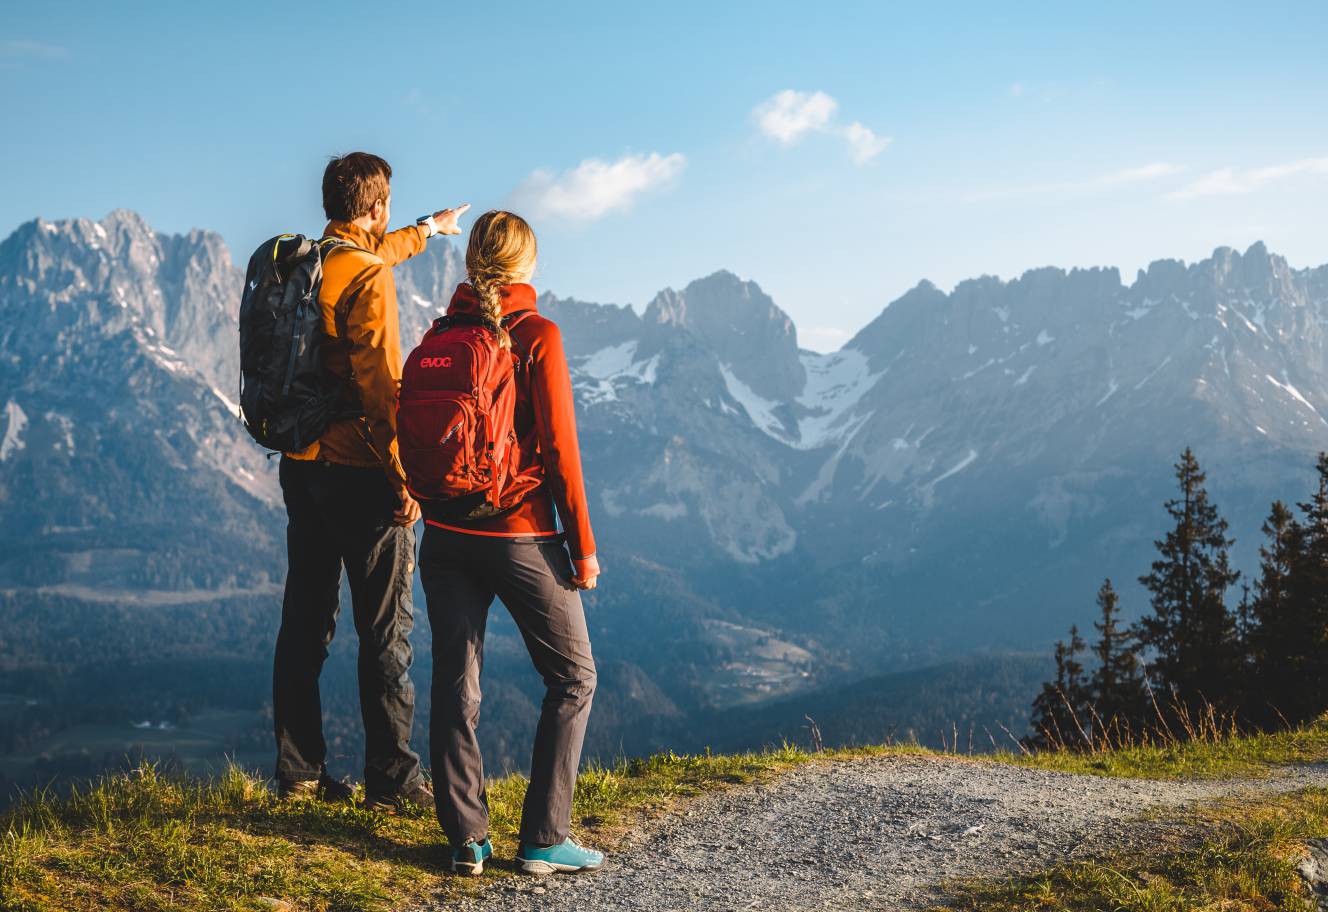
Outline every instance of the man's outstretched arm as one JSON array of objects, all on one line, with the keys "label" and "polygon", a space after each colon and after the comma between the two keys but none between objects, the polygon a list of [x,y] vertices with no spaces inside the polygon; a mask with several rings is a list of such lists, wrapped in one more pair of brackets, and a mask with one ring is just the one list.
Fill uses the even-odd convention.
[{"label": "man's outstretched arm", "polygon": [[393,231],[385,235],[376,253],[390,267],[423,252],[428,238],[435,234],[448,235],[459,235],[461,231],[457,220],[470,208],[468,204],[463,204],[453,209],[443,209],[428,216],[429,222],[422,221],[415,225]]}]

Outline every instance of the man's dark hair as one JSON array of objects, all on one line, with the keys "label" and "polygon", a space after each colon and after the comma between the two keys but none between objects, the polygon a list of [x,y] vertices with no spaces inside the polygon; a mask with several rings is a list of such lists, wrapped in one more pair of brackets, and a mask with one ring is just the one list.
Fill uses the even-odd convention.
[{"label": "man's dark hair", "polygon": [[330,160],[325,171],[322,184],[323,206],[328,220],[352,221],[368,214],[376,200],[387,200],[390,192],[389,184],[392,172],[388,163],[380,157],[366,152],[353,152]]}]

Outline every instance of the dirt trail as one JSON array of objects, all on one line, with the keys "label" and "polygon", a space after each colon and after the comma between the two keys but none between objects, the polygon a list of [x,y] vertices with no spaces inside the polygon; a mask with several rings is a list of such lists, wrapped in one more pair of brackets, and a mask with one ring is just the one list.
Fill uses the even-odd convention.
[{"label": "dirt trail", "polygon": [[701,797],[680,812],[659,821],[618,849],[598,874],[569,877],[502,879],[479,895],[417,910],[533,910],[591,912],[827,909],[842,910],[905,910],[924,904],[941,880],[1028,872],[1068,858],[1084,857],[1157,834],[1162,825],[1139,819],[1150,808],[1177,808],[1216,797],[1289,791],[1311,786],[1328,787],[1328,765],[1281,769],[1268,778],[1197,782],[1160,782],[1078,776],[961,759],[902,757],[807,765],[764,784]]}]

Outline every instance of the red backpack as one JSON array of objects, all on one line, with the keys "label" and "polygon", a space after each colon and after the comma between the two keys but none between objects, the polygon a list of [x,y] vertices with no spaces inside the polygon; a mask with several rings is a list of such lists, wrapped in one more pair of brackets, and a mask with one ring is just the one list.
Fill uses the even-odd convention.
[{"label": "red backpack", "polygon": [[[517,375],[521,368],[519,355],[500,346],[497,334],[479,318],[469,314],[455,314],[438,318],[405,362],[397,409],[399,454],[412,495],[424,503],[427,513],[454,519],[475,519],[512,510],[540,480],[539,476],[519,475],[520,457],[514,423]],[[513,328],[529,311],[516,312],[503,319],[505,328]]]}]

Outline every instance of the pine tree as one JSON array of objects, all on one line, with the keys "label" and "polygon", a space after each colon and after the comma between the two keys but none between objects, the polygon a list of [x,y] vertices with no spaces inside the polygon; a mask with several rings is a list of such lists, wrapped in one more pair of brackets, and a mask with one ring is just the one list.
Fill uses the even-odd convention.
[{"label": "pine tree", "polygon": [[1034,733],[1027,741],[1038,748],[1088,747],[1083,741],[1089,730],[1089,691],[1082,663],[1078,657],[1086,648],[1076,626],[1071,626],[1069,644],[1059,640],[1055,645],[1056,676],[1054,681],[1044,683],[1032,706],[1031,726]]},{"label": "pine tree", "polygon": [[1251,597],[1251,590],[1248,581],[1242,581],[1241,588],[1241,597],[1236,610],[1236,637],[1242,664],[1247,670],[1251,659],[1250,650],[1250,638],[1253,627],[1253,601]]},{"label": "pine tree", "polygon": [[1328,454],[1320,453],[1317,466],[1318,480],[1316,491],[1309,501],[1298,505],[1304,519],[1295,526],[1285,594],[1285,630],[1277,652],[1269,655],[1265,664],[1270,668],[1283,663],[1295,671],[1288,671],[1280,695],[1284,704],[1277,707],[1292,721],[1301,721],[1317,716],[1328,703],[1324,689],[1328,682]]},{"label": "pine tree", "polygon": [[1089,683],[1089,698],[1097,717],[1106,728],[1105,735],[1114,736],[1138,729],[1142,723],[1148,703],[1144,680],[1138,655],[1140,647],[1133,630],[1121,627],[1119,620],[1119,598],[1108,578],[1099,589],[1097,600],[1102,619],[1093,625],[1100,636],[1093,649],[1098,661]]},{"label": "pine tree", "polygon": [[1305,531],[1296,521],[1290,509],[1282,501],[1275,501],[1262,527],[1266,540],[1260,549],[1260,572],[1249,608],[1248,630],[1246,643],[1250,666],[1247,712],[1252,719],[1264,725],[1273,723],[1279,713],[1300,717],[1302,712],[1296,693],[1309,668],[1303,614],[1291,593],[1298,567],[1302,567]]},{"label": "pine tree", "polygon": [[1160,557],[1140,582],[1151,592],[1152,615],[1142,618],[1137,629],[1139,642],[1151,652],[1147,672],[1189,710],[1198,709],[1206,700],[1226,709],[1236,696],[1239,655],[1235,618],[1226,606],[1226,592],[1240,577],[1230,566],[1229,551],[1233,541],[1227,537],[1227,524],[1210,501],[1204,486],[1206,477],[1192,451],[1188,447],[1175,467],[1180,496],[1164,505],[1175,524],[1162,540],[1154,542]]}]

